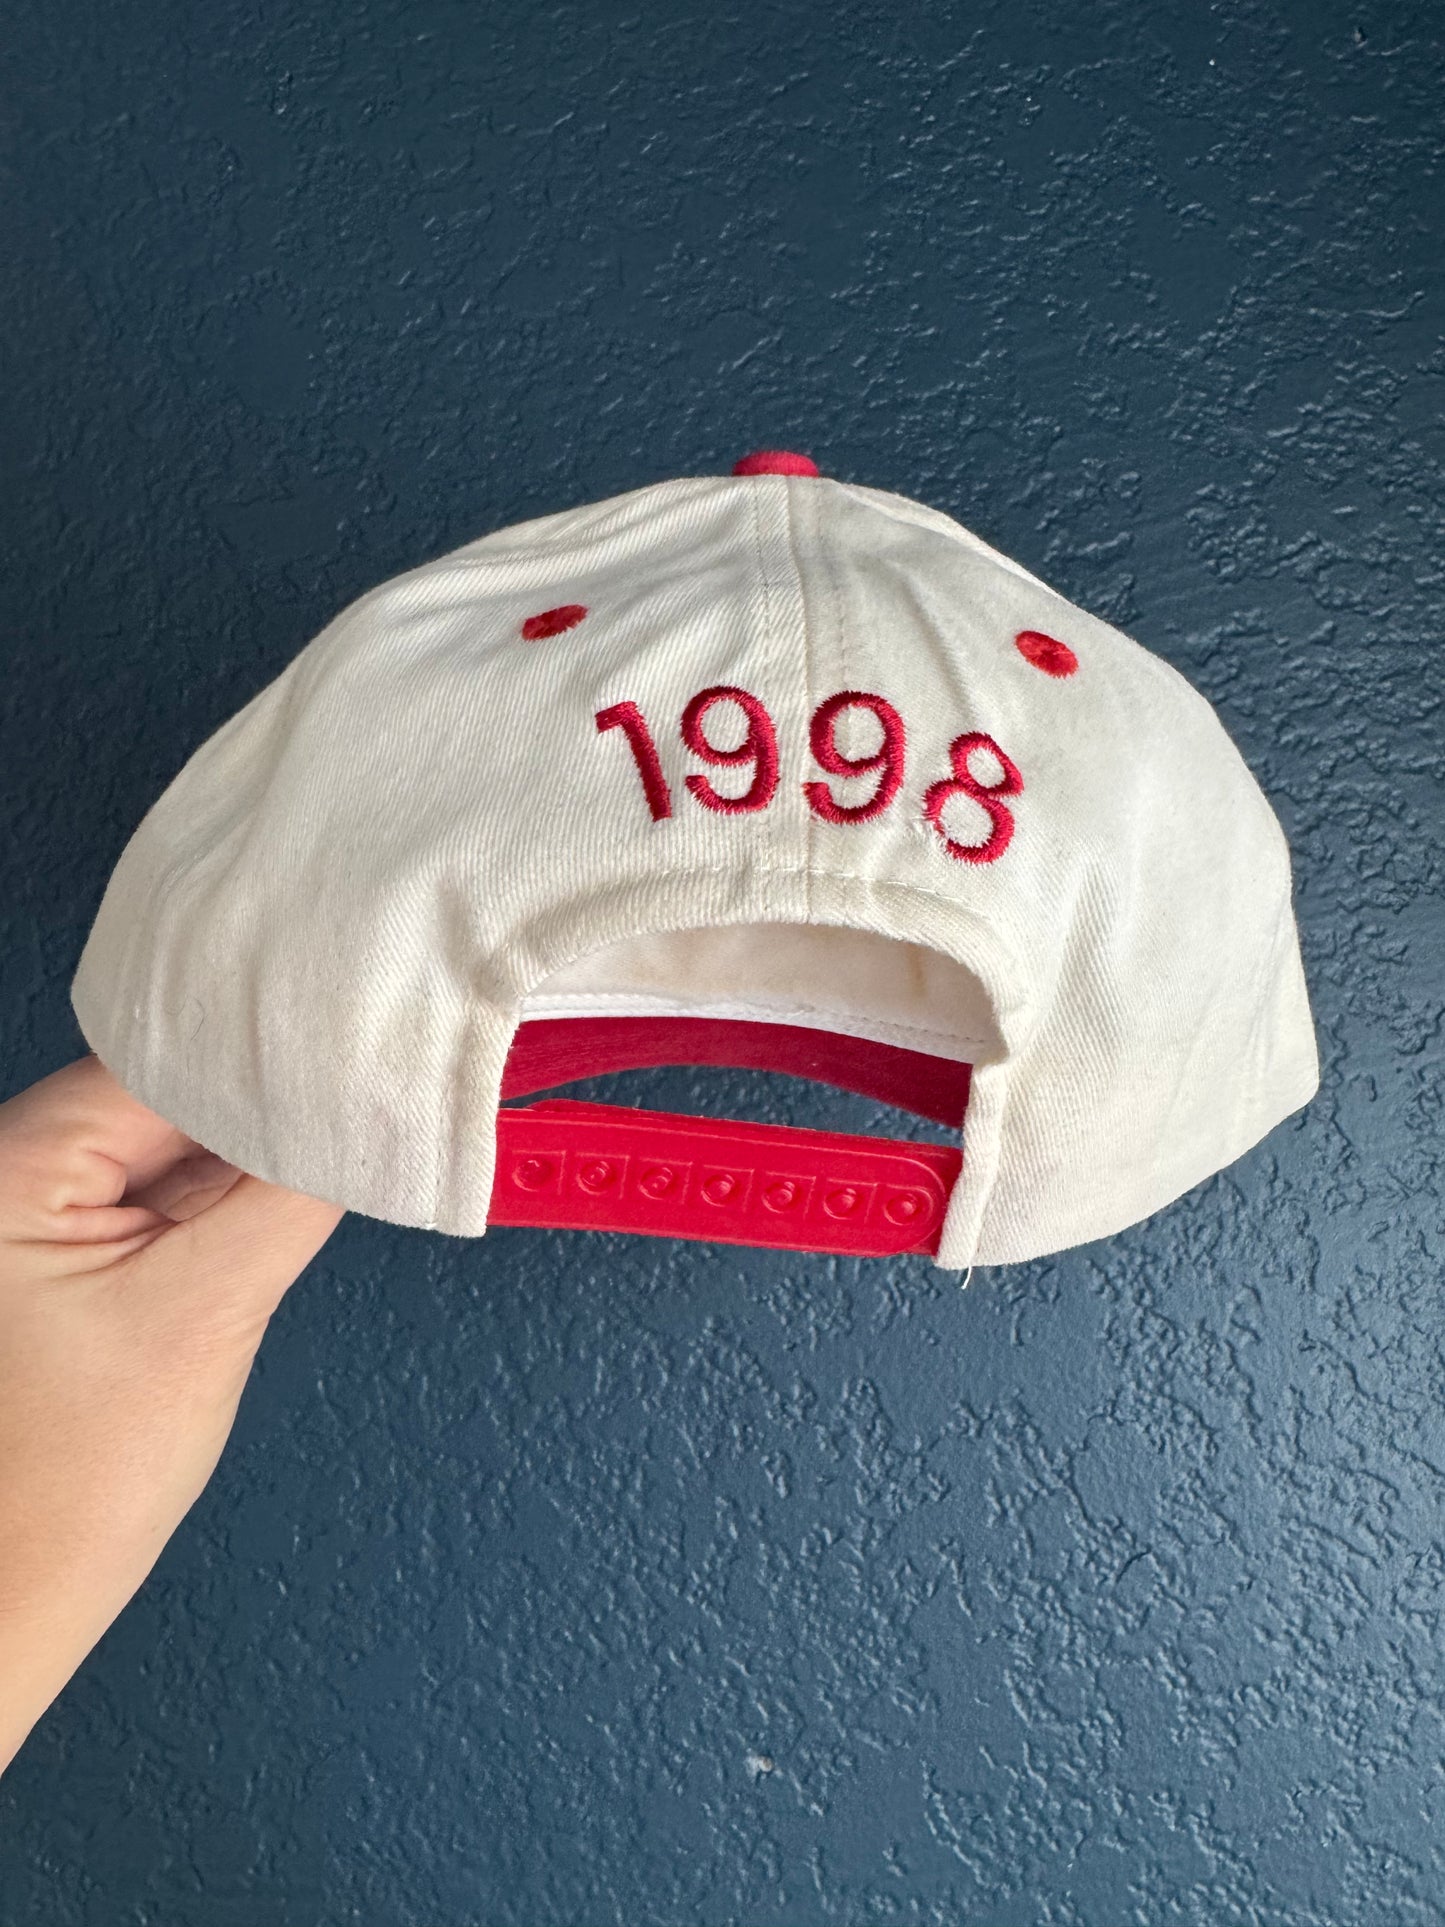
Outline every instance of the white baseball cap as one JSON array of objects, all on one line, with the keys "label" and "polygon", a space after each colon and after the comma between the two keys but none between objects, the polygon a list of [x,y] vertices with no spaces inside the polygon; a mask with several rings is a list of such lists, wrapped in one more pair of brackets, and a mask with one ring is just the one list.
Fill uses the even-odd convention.
[{"label": "white baseball cap", "polygon": [[[474,1237],[496,1223],[618,1229],[819,1251],[924,1251],[948,1268],[1022,1261],[1112,1234],[1160,1209],[1244,1153],[1317,1091],[1318,1063],[1292,908],[1288,846],[1270,806],[1208,702],[1167,663],[1062,597],[943,513],[896,494],[824,477],[806,455],[761,450],[724,475],[674,479],[501,529],[380,584],[342,610],[277,676],[198,748],[140,822],[111,875],[71,988],[86,1041],[123,1087],[207,1149],[259,1177],[396,1224]],[[943,1145],[519,1096],[606,1070],[663,1063],[762,1066],[856,1089],[952,1127]]]}]

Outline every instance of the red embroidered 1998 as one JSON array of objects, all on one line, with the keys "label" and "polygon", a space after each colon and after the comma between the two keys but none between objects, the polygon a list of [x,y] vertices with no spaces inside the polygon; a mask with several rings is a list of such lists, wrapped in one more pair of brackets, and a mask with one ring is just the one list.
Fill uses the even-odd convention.
[{"label": "red embroidered 1998", "polygon": [[[953,777],[931,785],[924,798],[924,813],[942,838],[949,855],[958,860],[979,863],[997,860],[1007,847],[1015,828],[1012,813],[997,798],[1021,792],[1024,783],[1017,767],[987,734],[972,731],[955,739],[949,748]],[[991,820],[991,833],[982,845],[958,844],[942,825],[942,811],[951,796],[964,793],[985,808]],[[982,784],[969,768],[969,756],[980,749],[994,755],[1004,773],[996,784]]]},{"label": "red embroidered 1998", "polygon": [[[717,685],[693,695],[683,712],[680,727],[684,744],[703,760],[717,766],[734,766],[753,762],[754,774],[748,789],[736,799],[718,793],[706,776],[694,773],[685,778],[687,788],[706,808],[725,813],[743,813],[766,808],[776,790],[779,766],[775,727],[763,703],[749,692],[735,686]],[[702,727],[708,710],[721,701],[732,701],[742,708],[749,724],[743,743],[732,749],[719,749],[709,741]]]},{"label": "red embroidered 1998", "polygon": [[[904,777],[905,734],[902,719],[896,709],[879,695],[844,690],[826,699],[817,707],[810,722],[810,745],[815,761],[830,774],[842,776],[880,770],[880,779],[873,797],[862,803],[848,807],[838,803],[825,783],[814,781],[803,786],[812,811],[826,821],[837,823],[866,821],[880,814],[891,803]],[[848,708],[865,708],[875,715],[882,730],[882,744],[874,754],[847,758],[836,746],[835,727],[838,716]]]},{"label": "red embroidered 1998", "polygon": [[[810,808],[820,819],[835,824],[861,823],[880,816],[894,800],[904,780],[906,737],[902,716],[883,696],[848,689],[822,700],[810,718],[809,741],[814,760],[829,776],[844,777],[879,773],[873,796],[854,804],[840,803],[827,781],[809,780],[801,785]],[[735,815],[767,809],[780,779],[776,728],[766,706],[753,693],[732,685],[714,685],[692,696],[681,715],[679,732],[688,750],[715,767],[753,766],[749,786],[736,797],[719,792],[706,775],[694,772],[685,777],[687,791],[706,809]],[[929,785],[923,799],[923,815],[952,859],[976,864],[996,861],[1013,837],[1014,817],[1001,798],[1018,794],[1025,788],[1020,770],[989,735],[974,730],[955,737],[949,748],[951,775]],[[630,747],[652,818],[657,821],[672,816],[672,795],[648,723],[635,702],[621,702],[595,712],[598,732],[621,728]],[[951,835],[941,819],[948,801],[957,794],[966,796],[986,810],[991,830],[984,842],[966,845]],[[845,755],[836,742],[837,719],[850,709],[866,710],[878,721],[882,738],[878,750],[858,756]],[[742,743],[723,749],[708,737],[704,725],[710,709],[725,700],[740,707],[748,725]],[[970,757],[984,750],[996,760],[1002,773],[996,783],[984,783],[970,767]]]},{"label": "red embroidered 1998", "polygon": [[636,704],[629,701],[610,706],[596,713],[595,721],[599,733],[617,727],[623,729],[633,753],[651,814],[655,820],[671,816],[671,796],[656,748],[644,716]]}]

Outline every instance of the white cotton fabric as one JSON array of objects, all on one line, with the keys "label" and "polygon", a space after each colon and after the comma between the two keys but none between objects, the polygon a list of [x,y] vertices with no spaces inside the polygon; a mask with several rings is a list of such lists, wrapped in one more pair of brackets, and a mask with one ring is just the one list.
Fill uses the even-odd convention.
[{"label": "white cotton fabric", "polygon": [[[1273,812],[1209,704],[1168,664],[1063,598],[943,514],[900,496],[823,477],[770,475],[676,479],[489,534],[363,594],[193,754],[140,823],[112,873],[71,989],[85,1039],[124,1088],[210,1150],[263,1178],[391,1222],[473,1237],[487,1228],[500,1074],[523,1015],[646,1010],[774,1017],[937,1050],[975,1062],[963,1153],[936,1261],[951,1268],[1025,1260],[1113,1233],[1161,1208],[1245,1152],[1316,1092],[1319,1070],[1292,909],[1289,852]],[[890,808],[867,823],[829,825],[807,808],[809,716],[822,698],[846,688],[885,696],[906,724],[906,780]],[[678,718],[689,697],[712,684],[739,684],[765,702],[777,728],[781,773],[773,804],[757,814],[713,814],[689,796]],[[955,862],[923,814],[923,791],[949,773],[949,742],[968,729],[991,734],[1023,773],[1010,847],[992,864]],[[627,700],[648,718],[673,795],[673,815],[654,822],[621,730],[598,733],[596,711]],[[1081,666],[1065,680],[1042,674],[1013,645],[1026,628],[1066,641]],[[518,634],[525,617],[569,601],[589,606],[578,627],[531,644]],[[962,800],[945,817],[959,841],[986,834],[983,812]],[[715,743],[741,733],[738,712],[720,707],[707,722]],[[828,779],[840,802],[866,798],[877,778]],[[707,770],[718,790],[744,787],[750,771]],[[853,718],[841,747],[862,754],[870,725]]]}]

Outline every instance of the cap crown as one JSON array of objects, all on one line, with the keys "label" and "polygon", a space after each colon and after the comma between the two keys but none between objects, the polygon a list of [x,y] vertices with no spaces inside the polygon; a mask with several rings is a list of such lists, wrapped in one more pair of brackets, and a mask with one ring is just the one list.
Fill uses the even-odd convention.
[{"label": "cap crown", "polygon": [[395,1222],[475,1235],[487,1225],[501,1072],[519,1019],[532,1010],[719,1008],[903,1040],[974,1062],[962,1162],[937,1255],[945,1265],[1015,1261],[1110,1233],[1152,1212],[1236,1157],[1314,1093],[1319,1073],[1290,898],[1289,852],[1271,809],[1209,704],[1165,662],[1063,598],[942,514],[897,495],[818,477],[776,474],[674,480],[497,531],[378,586],[345,609],[276,678],[193,754],[121,854],[71,991],[85,1036],[126,1088],[213,1150],[263,1177]]}]

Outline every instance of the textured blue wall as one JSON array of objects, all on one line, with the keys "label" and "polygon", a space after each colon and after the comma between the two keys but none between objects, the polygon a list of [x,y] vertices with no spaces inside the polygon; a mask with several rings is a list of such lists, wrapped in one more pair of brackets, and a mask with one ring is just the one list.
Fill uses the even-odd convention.
[{"label": "textured blue wall", "polygon": [[[1445,1921],[1445,1303],[1441,1303],[1443,402],[1440,11],[1337,0],[954,5],[527,7],[354,0],[341,7],[10,0],[3,43],[0,1066],[6,1095],[81,1052],[67,987],[108,872],[140,815],[193,750],[349,600],[382,578],[504,523],[683,473],[718,473],[758,444],[808,448],[827,472],[935,504],[1173,662],[1214,700],[1290,833],[1325,1084],[1313,1107],[1196,1195],[1108,1244],[958,1283],[932,1269],[507,1231],[464,1242],[348,1217],[275,1319],[218,1473],[156,1569],[0,1784],[2,1927],[806,1927],[818,1921],[1028,1927]],[[639,1077],[632,1094],[856,1126],[868,1109],[778,1079]]]}]

